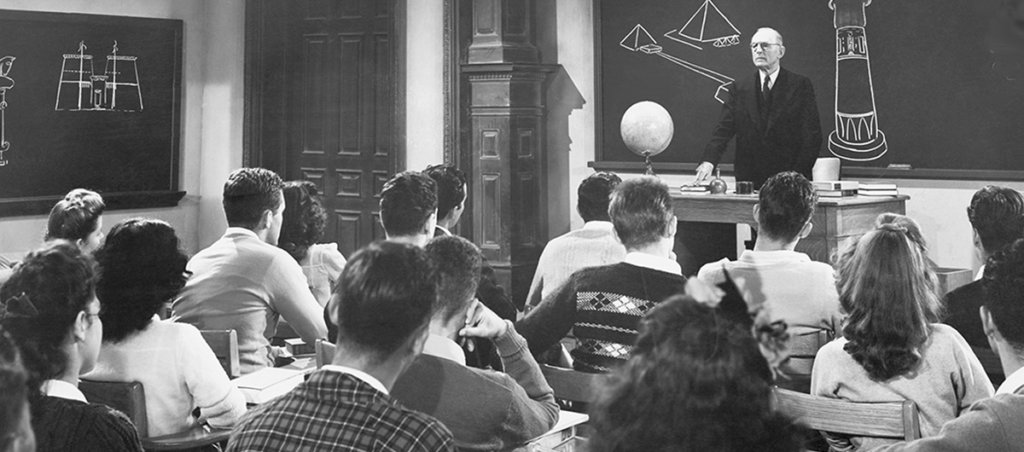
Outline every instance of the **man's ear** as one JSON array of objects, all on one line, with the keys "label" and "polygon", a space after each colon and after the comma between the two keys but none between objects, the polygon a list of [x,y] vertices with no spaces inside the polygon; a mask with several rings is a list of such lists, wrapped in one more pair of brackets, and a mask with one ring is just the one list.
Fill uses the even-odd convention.
[{"label": "man's ear", "polygon": [[803,226],[798,234],[798,238],[802,239],[808,236],[813,229],[813,222],[809,219]]},{"label": "man's ear", "polygon": [[74,342],[80,342],[85,340],[90,323],[89,322],[89,315],[84,310],[78,312],[73,325],[72,332]]},{"label": "man's ear", "polygon": [[424,230],[421,232],[433,237],[434,230],[437,224],[437,212],[436,208],[428,218],[424,225]]},{"label": "man's ear", "polygon": [[755,223],[759,225],[759,215],[760,207],[759,203],[755,203],[753,207],[752,208],[752,216]]},{"label": "man's ear", "polygon": [[984,333],[991,338],[995,336],[1000,334],[992,318],[991,313],[985,306],[979,306],[979,314],[981,321]]},{"label": "man's ear", "polygon": [[269,229],[273,221],[274,211],[269,209],[265,209],[261,214],[260,219],[257,225],[256,230],[264,230]]},{"label": "man's ear", "polygon": [[779,47],[779,59],[781,59],[784,57],[785,53],[785,46],[781,45]]},{"label": "man's ear", "polygon": [[671,220],[668,226],[668,233],[665,237],[675,237],[676,233],[677,233],[678,221],[677,217],[673,214]]}]

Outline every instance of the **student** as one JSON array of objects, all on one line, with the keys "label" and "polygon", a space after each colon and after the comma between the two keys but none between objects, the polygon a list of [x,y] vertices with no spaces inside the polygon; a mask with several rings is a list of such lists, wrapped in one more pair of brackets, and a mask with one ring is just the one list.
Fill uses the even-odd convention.
[{"label": "student", "polygon": [[335,243],[316,243],[322,238],[328,217],[322,206],[316,185],[309,181],[285,181],[283,191],[286,206],[283,216],[283,222],[277,246],[286,251],[299,263],[306,278],[310,289],[320,306],[324,308],[331,295],[331,289],[338,279],[346,261]]},{"label": "student", "polygon": [[597,172],[584,179],[578,187],[577,211],[585,223],[582,228],[568,232],[548,242],[539,259],[526,303],[527,309],[531,309],[565,283],[573,273],[584,268],[613,264],[620,262],[625,258],[626,250],[615,234],[608,212],[611,193],[622,180],[616,174],[609,172]]},{"label": "student", "polygon": [[[511,322],[501,318],[474,299],[482,259],[479,249],[467,240],[456,236],[435,237],[426,245],[426,252],[438,274],[438,301],[430,321],[430,332],[421,354],[395,384],[392,395],[407,407],[435,416],[451,430],[458,448],[477,450],[508,450],[550,430],[558,419],[558,408],[551,388],[547,383],[538,364],[530,354],[525,339],[516,332]],[[492,341],[504,365],[505,373],[466,367],[464,354],[455,340],[466,337],[478,337]]]},{"label": "student", "polygon": [[[218,428],[230,428],[245,411],[245,398],[231,383],[216,357],[197,329],[192,325],[160,320],[157,315],[185,284],[187,256],[183,254],[173,228],[162,220],[131,219],[115,226],[95,255],[101,271],[97,285],[97,295],[104,307],[100,317],[104,325],[103,342],[95,368],[83,377],[92,381],[140,381],[144,387],[148,425],[147,436],[160,436],[184,431],[202,422]],[[191,414],[198,407],[200,415],[198,419]]]},{"label": "student", "polygon": [[991,451],[1015,452],[1024,451],[1024,388],[1024,298],[1024,239],[1017,242],[990,257],[987,264],[983,282],[987,296],[979,315],[992,348],[998,355],[1007,378],[1000,386],[993,397],[977,402],[955,419],[946,423],[937,435],[907,443],[901,443],[881,448],[876,451],[933,451],[956,452]]},{"label": "student", "polygon": [[26,382],[27,376],[19,354],[13,342],[4,331],[0,329],[0,452],[34,452],[36,447],[27,397],[28,388]]},{"label": "student", "polygon": [[306,381],[287,394],[251,410],[233,430],[228,451],[275,451],[290,450],[317,451],[388,451],[427,452],[454,450],[451,433],[437,420],[425,414],[405,408],[389,394],[397,379],[421,352],[428,333],[428,321],[437,296],[435,279],[431,265],[423,250],[413,245],[393,242],[374,242],[354,254],[348,262],[329,305],[332,319],[338,326],[337,350],[332,362],[311,374]]},{"label": "student", "polygon": [[200,329],[237,330],[241,374],[246,374],[274,365],[276,355],[268,339],[275,333],[279,318],[283,317],[299,336],[309,345],[328,334],[321,309],[310,291],[300,266],[289,254],[277,247],[285,206],[282,191],[283,183],[276,173],[262,168],[242,168],[230,173],[224,187],[223,204],[229,227],[218,241],[193,256],[186,268],[193,274],[172,306],[174,315]]},{"label": "student", "polygon": [[29,374],[28,383],[32,413],[32,424],[39,451],[142,451],[136,429],[125,415],[104,405],[89,404],[78,388],[79,376],[94,368],[104,330],[100,317],[101,305],[94,292],[94,262],[73,243],[63,240],[53,240],[27,255],[0,291],[4,314],[0,323],[17,345]]},{"label": "student", "polygon": [[[723,260],[704,265],[697,274],[700,279],[714,286],[724,283],[728,277],[732,279],[751,312],[764,307],[772,321],[780,320],[786,323],[791,337],[826,329],[832,336],[840,326],[842,318],[832,267],[824,263],[812,261],[806,254],[794,250],[798,242],[809,234],[813,226],[811,222],[817,201],[817,194],[811,182],[797,172],[783,172],[772,176],[766,181],[759,192],[759,201],[753,208],[753,216],[759,227],[753,250],[747,250],[735,261]],[[790,387],[807,392],[806,379],[803,387]],[[780,384],[785,384],[787,380],[780,380]],[[784,366],[783,373],[790,369]]]},{"label": "student", "polygon": [[[838,273],[838,287],[841,304],[848,315],[841,338],[822,347],[817,354],[812,371],[811,394],[862,402],[910,400],[916,403],[920,411],[922,436],[936,435],[943,424],[956,417],[971,404],[992,395],[992,386],[978,360],[962,337],[952,328],[938,323],[940,304],[934,290],[934,275],[918,249],[907,237],[905,230],[895,225],[887,224],[864,235],[840,257]],[[856,447],[872,447],[892,441],[877,438],[852,438]],[[838,447],[848,446],[847,438],[829,435],[829,442]]]},{"label": "student", "polygon": [[526,338],[535,356],[557,343],[572,329],[580,344],[571,352],[576,370],[591,372],[606,372],[627,359],[636,337],[636,327],[643,314],[671,295],[682,292],[685,284],[679,264],[671,259],[677,221],[673,211],[668,186],[659,179],[648,175],[620,183],[613,192],[609,213],[617,235],[628,252],[622,263],[584,269],[577,272],[561,287],[516,325],[516,329]]},{"label": "student", "polygon": [[105,207],[105,203],[99,194],[90,190],[78,188],[71,191],[51,209],[48,219],[45,240],[62,239],[72,241],[82,249],[86,254],[90,254],[101,246],[104,235],[102,231],[103,224],[102,217]]},{"label": "student", "polygon": [[601,389],[591,410],[592,435],[589,440],[589,450],[593,452],[667,451],[702,452],[760,451],[775,452],[800,450],[800,440],[792,423],[771,409],[772,372],[750,330],[727,320],[718,310],[696,302],[689,296],[678,295],[670,298],[652,309],[640,323],[636,344],[625,364],[613,371]]}]

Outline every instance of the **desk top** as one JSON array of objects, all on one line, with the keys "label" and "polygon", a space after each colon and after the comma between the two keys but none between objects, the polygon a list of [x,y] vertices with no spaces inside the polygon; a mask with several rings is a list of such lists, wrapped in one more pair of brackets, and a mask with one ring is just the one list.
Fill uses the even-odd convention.
[{"label": "desk top", "polygon": [[[894,196],[856,196],[837,198],[829,198],[819,197],[818,206],[846,206],[863,205],[908,200],[910,196],[901,194]],[[739,195],[730,193],[724,194],[678,193],[678,191],[672,194],[673,199],[700,201],[704,200],[719,203],[756,204],[758,200],[758,194],[744,195]]]}]

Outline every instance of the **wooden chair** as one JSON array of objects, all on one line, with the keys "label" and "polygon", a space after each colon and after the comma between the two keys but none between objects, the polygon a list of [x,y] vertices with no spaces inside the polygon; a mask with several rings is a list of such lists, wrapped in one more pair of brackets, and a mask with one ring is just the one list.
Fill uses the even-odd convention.
[{"label": "wooden chair", "polygon": [[335,344],[332,343],[323,339],[317,339],[315,343],[315,354],[316,368],[320,369],[323,365],[332,363],[336,348]]},{"label": "wooden chair", "polygon": [[833,339],[833,331],[820,329],[810,332],[792,336],[788,342],[789,358],[782,366],[783,375],[775,383],[780,387],[809,394],[811,375],[814,361],[817,351],[824,345]]},{"label": "wooden chair", "polygon": [[999,356],[993,351],[987,347],[972,346],[971,349],[978,358],[981,363],[984,370],[989,377],[993,385],[997,386],[1005,380],[1005,374]]},{"label": "wooden chair", "polygon": [[909,441],[921,437],[918,410],[914,402],[906,400],[899,402],[861,403],[810,395],[776,387],[774,393],[776,410],[788,416],[803,425],[814,430],[857,436],[892,438]]},{"label": "wooden chair", "polygon": [[85,380],[80,380],[79,388],[89,401],[93,403],[101,403],[125,413],[134,424],[142,441],[144,449],[152,451],[169,451],[193,449],[208,446],[215,446],[219,451],[219,444],[227,441],[230,435],[231,429],[213,429],[206,426],[197,426],[183,432],[153,437],[148,437],[148,424],[146,411],[144,387],[140,382],[104,382]]},{"label": "wooden chair", "polygon": [[557,367],[541,363],[541,370],[549,385],[553,388],[556,399],[577,404],[592,402],[599,389],[599,384],[604,375],[577,371],[572,369]]},{"label": "wooden chair", "polygon": [[204,339],[213,351],[229,378],[233,379],[240,376],[240,366],[237,334],[235,330],[200,330]]}]

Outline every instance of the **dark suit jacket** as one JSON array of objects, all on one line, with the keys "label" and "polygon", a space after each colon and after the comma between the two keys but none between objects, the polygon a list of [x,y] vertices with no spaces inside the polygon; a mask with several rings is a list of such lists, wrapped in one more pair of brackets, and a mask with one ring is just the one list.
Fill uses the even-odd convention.
[{"label": "dark suit jacket", "polygon": [[948,317],[945,322],[959,332],[970,345],[988,348],[989,344],[985,335],[979,313],[979,308],[987,301],[983,288],[982,281],[978,280],[960,287],[946,295],[944,302],[947,309]]},{"label": "dark suit jacket", "polygon": [[821,126],[813,88],[808,78],[780,68],[778,76],[770,92],[770,100],[766,118],[762,119],[759,78],[756,72],[749,78],[733,83],[730,88],[730,95],[722,110],[720,120],[704,152],[702,160],[717,165],[730,140],[736,136],[735,176],[738,181],[752,181],[756,189],[760,187],[767,178],[779,172],[792,170],[799,172],[810,179],[812,166],[818,156],[822,140]]}]

